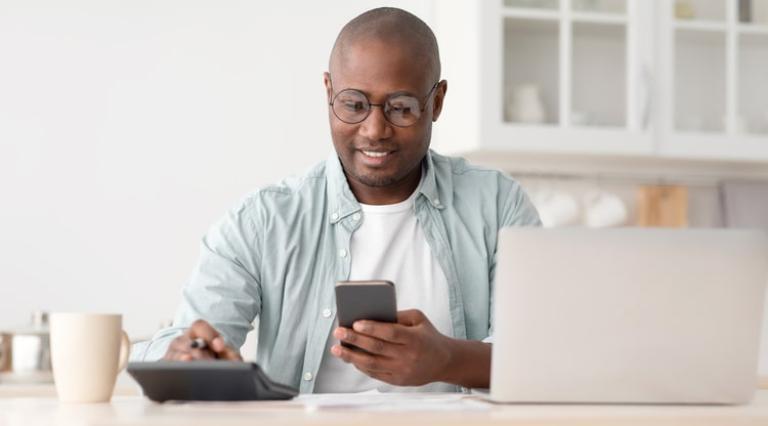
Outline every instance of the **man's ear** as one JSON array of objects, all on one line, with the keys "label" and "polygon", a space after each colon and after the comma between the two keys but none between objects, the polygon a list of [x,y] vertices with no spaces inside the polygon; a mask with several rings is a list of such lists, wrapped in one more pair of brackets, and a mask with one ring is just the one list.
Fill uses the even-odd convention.
[{"label": "man's ear", "polygon": [[332,100],[333,93],[331,77],[329,72],[324,72],[323,75],[323,79],[326,90],[326,94],[327,102],[330,104]]},{"label": "man's ear", "polygon": [[436,94],[435,93],[434,101],[432,121],[436,121],[440,115],[443,107],[445,95],[446,95],[448,85],[446,80],[441,80],[438,86],[435,90]]}]

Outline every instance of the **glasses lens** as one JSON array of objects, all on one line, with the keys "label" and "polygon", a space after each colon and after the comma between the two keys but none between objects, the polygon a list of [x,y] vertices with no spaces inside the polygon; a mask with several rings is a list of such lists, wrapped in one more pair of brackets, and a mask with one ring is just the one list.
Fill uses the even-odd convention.
[{"label": "glasses lens", "polygon": [[361,92],[351,89],[347,89],[338,93],[334,99],[332,107],[335,115],[341,120],[347,123],[357,123],[363,121],[367,116],[370,109],[370,104],[366,96]]},{"label": "glasses lens", "polygon": [[385,113],[390,122],[398,126],[408,126],[412,125],[418,121],[421,113],[418,99],[412,96],[400,95],[388,99],[385,106]]}]

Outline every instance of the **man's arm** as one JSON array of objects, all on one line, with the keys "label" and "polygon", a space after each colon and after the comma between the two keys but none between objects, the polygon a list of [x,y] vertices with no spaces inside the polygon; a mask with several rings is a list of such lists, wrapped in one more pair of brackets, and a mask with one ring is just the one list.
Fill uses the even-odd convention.
[{"label": "man's arm", "polygon": [[[184,289],[182,301],[177,311],[172,327],[159,331],[150,342],[137,346],[131,353],[131,361],[148,361],[162,358],[183,360],[188,359],[209,358],[215,356],[231,359],[239,357],[236,349],[241,346],[261,306],[261,289],[258,277],[258,263],[261,258],[260,247],[255,234],[257,228],[252,221],[248,208],[250,200],[246,198],[239,206],[233,209],[212,227],[202,241],[199,260],[190,280]],[[190,348],[191,340],[200,338],[207,342],[208,349]]]},{"label": "man's arm", "polygon": [[456,384],[468,388],[474,388],[478,389],[490,387],[490,377],[492,345],[481,341],[475,341],[455,339],[450,339],[454,347],[451,351],[452,355],[451,362],[445,371],[446,377],[439,380],[444,382]]},{"label": "man's arm", "polygon": [[398,323],[394,324],[371,321],[357,321],[351,329],[340,327],[333,332],[336,338],[365,350],[365,352],[334,345],[331,350],[332,354],[353,365],[361,371],[370,376],[388,383],[401,386],[418,386],[433,382],[446,382],[466,387],[485,388],[489,387],[490,375],[491,345],[483,342],[454,339],[440,334],[422,312],[417,310],[398,311]]}]

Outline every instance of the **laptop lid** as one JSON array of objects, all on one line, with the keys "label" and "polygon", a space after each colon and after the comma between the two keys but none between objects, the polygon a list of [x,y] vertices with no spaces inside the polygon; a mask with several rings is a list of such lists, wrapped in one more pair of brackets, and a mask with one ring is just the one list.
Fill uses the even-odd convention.
[{"label": "laptop lid", "polygon": [[511,228],[499,232],[496,282],[494,292],[494,337],[491,386],[491,399],[501,402],[631,403],[744,403],[750,400],[756,387],[760,329],[765,289],[768,279],[768,242],[763,231],[711,229],[704,230],[624,229],[603,230]]}]

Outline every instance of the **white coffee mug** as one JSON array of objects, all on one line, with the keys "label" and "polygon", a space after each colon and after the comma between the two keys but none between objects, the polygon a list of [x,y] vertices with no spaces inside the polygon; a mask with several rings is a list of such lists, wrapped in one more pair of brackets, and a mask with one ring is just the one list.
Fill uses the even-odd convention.
[{"label": "white coffee mug", "polygon": [[52,313],[50,323],[52,363],[54,380],[59,400],[63,402],[107,402],[111,399],[117,375],[126,366],[130,350],[130,341],[127,334],[122,329],[122,316],[117,314],[65,313]]},{"label": "white coffee mug", "polygon": [[577,224],[580,216],[580,209],[578,203],[570,193],[558,190],[551,190],[545,189],[535,193],[532,200],[538,211],[543,226],[548,228],[551,227],[557,227],[572,226]]},{"label": "white coffee mug", "polygon": [[583,197],[584,207],[584,225],[594,228],[617,227],[626,225],[628,218],[628,211],[627,207],[620,197],[614,194],[602,191],[597,191],[588,193]]}]

